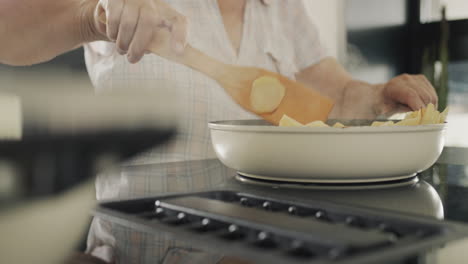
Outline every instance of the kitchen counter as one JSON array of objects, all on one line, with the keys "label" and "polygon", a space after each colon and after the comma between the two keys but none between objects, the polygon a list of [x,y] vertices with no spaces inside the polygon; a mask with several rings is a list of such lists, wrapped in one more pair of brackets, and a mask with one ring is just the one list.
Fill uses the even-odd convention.
[{"label": "kitchen counter", "polygon": [[[254,193],[280,193],[292,198],[296,198],[329,201],[347,205],[394,211],[443,220],[455,221],[468,224],[468,149],[462,148],[446,148],[438,163],[419,175],[419,180],[409,185],[394,187],[387,187],[376,189],[336,189],[317,187],[309,189],[298,189],[275,185],[265,185],[236,179],[236,172],[224,166],[217,160],[205,160],[159,164],[133,165],[122,166],[119,170],[106,172],[100,175],[102,181],[113,187],[103,191],[102,199],[128,199],[161,195],[165,193],[176,193],[212,189],[231,189],[247,191]],[[465,263],[468,258],[468,238],[451,243],[442,248],[422,253],[409,259],[404,263]]]}]

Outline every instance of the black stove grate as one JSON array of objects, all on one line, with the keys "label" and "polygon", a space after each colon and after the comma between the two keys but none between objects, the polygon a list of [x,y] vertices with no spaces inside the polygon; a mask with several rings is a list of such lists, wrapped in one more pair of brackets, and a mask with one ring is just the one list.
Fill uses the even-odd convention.
[{"label": "black stove grate", "polygon": [[96,213],[100,216],[143,231],[152,232],[168,231],[180,238],[196,241],[195,245],[231,255],[236,255],[260,263],[369,263],[404,257],[418,252],[440,246],[449,241],[468,235],[468,229],[458,224],[419,217],[339,205],[339,204],[317,201],[313,202],[289,201],[281,197],[262,197],[250,194],[231,191],[212,191],[208,192],[173,195],[124,201],[106,202],[101,204]]}]

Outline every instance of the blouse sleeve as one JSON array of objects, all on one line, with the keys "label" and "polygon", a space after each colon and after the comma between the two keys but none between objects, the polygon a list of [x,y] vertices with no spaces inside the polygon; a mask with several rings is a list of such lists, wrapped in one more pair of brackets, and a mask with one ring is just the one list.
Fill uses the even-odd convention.
[{"label": "blouse sleeve", "polygon": [[321,42],[318,30],[309,12],[307,11],[306,0],[296,0],[292,1],[280,1],[285,5],[282,9],[285,13],[283,21],[286,36],[293,42],[294,52],[294,59],[299,71],[317,63],[329,55]]}]

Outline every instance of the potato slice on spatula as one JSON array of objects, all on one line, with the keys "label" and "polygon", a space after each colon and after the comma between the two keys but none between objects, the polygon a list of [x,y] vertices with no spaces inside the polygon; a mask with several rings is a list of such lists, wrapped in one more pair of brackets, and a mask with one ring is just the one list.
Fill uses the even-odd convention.
[{"label": "potato slice on spatula", "polygon": [[253,110],[259,114],[266,113],[270,113],[276,110],[285,96],[286,89],[279,80],[273,77],[269,76],[264,76],[257,79],[253,82],[250,97],[250,104]]},{"label": "potato slice on spatula", "polygon": [[[289,79],[279,74],[255,67],[244,67],[227,64],[207,55],[201,51],[189,45],[188,44],[182,54],[176,54],[172,48],[171,41],[171,34],[168,29],[161,27],[158,37],[154,38],[147,49],[153,53],[170,60],[185,65],[206,75],[218,82],[231,97],[241,106],[245,109],[258,115],[274,125],[278,125],[281,119],[285,114],[303,124],[317,120],[326,121],[333,107],[334,103],[330,98],[322,95],[317,91],[305,86],[298,82]],[[103,9],[99,20],[106,25],[106,17]],[[172,10],[176,15],[177,11]]]}]

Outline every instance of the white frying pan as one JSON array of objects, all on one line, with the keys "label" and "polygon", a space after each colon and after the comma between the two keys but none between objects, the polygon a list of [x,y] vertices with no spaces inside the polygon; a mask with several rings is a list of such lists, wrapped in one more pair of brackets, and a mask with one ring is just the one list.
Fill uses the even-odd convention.
[{"label": "white frying pan", "polygon": [[371,127],[367,126],[371,121],[359,120],[347,121],[339,120],[346,125],[363,125],[354,127],[342,128],[279,127],[268,125],[264,120],[238,120],[234,121],[221,121],[209,123],[214,149],[219,159],[227,166],[236,170],[243,175],[256,178],[281,181],[336,183],[376,182],[408,178],[428,168],[435,163],[442,151],[444,144],[444,133],[446,125],[442,124],[413,126]]}]

